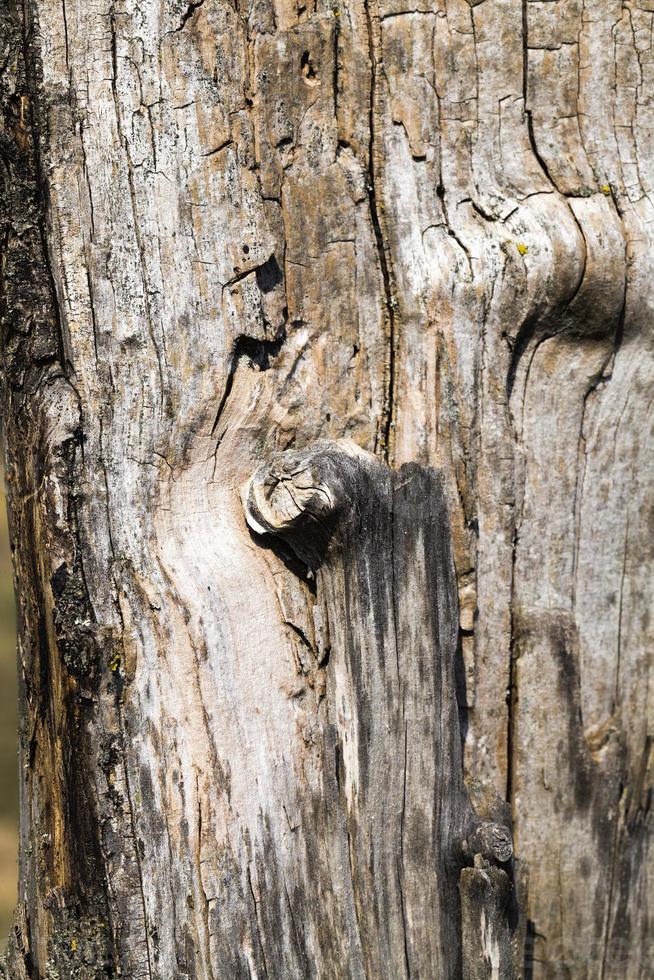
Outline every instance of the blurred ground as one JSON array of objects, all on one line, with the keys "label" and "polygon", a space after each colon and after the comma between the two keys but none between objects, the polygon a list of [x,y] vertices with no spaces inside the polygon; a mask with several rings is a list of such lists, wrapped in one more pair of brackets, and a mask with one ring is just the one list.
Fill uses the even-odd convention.
[{"label": "blurred ground", "polygon": [[3,946],[9,930],[16,897],[17,863],[18,781],[16,732],[17,724],[17,711],[16,650],[13,588],[4,496],[0,473],[0,574],[0,950]]}]

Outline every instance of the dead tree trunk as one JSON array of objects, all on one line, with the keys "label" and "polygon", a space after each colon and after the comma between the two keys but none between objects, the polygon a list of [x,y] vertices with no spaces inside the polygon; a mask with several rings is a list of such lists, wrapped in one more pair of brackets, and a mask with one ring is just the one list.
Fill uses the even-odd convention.
[{"label": "dead tree trunk", "polygon": [[[318,935],[309,944],[322,953],[313,963],[315,974],[339,977],[460,977],[490,976],[493,966],[500,976],[513,976],[510,918],[510,879],[502,868],[513,855],[508,828],[475,814],[465,792],[453,670],[458,631],[458,609],[444,493],[436,472],[409,463],[396,473],[349,442],[319,444],[309,452],[287,451],[259,470],[244,493],[248,523],[255,533],[280,536],[317,586],[318,664],[324,672],[318,696],[326,695],[315,742],[321,746],[320,818],[312,819],[316,839],[309,881],[303,888],[301,909],[316,910],[330,924],[328,956]],[[274,975],[313,975],[309,965],[284,959],[273,970]],[[269,895],[275,891],[275,868],[269,865]],[[307,802],[296,801],[295,811],[307,812]],[[476,883],[488,888],[488,895],[477,895]],[[300,831],[305,822],[298,815],[294,829]]]},{"label": "dead tree trunk", "polygon": [[10,512],[19,603],[21,886],[6,972],[12,978],[401,978],[500,977],[647,978],[654,969],[649,837],[652,767],[652,376],[654,115],[650,0],[552,3],[520,0],[193,0],[6,0],[0,14],[1,305]]}]

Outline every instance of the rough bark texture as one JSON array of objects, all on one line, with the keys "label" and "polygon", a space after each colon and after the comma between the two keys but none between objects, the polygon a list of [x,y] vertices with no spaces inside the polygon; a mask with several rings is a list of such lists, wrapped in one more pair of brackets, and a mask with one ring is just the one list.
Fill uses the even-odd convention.
[{"label": "rough bark texture", "polygon": [[[21,892],[8,974],[13,977],[244,977],[439,976],[448,928],[464,936],[451,976],[505,976],[507,927],[524,977],[647,978],[653,973],[651,819],[652,741],[652,382],[654,114],[651,1],[305,0],[5,0],[1,15],[2,322],[10,504],[20,612],[22,857]],[[415,460],[435,499],[410,498],[416,483],[382,470],[361,512],[380,500],[369,530],[389,555],[395,503],[443,518],[431,465],[441,469],[449,508],[460,617],[456,674],[465,766],[480,798],[510,803],[516,855],[530,867],[504,896],[502,872],[469,843],[455,874],[444,855],[462,827],[463,809],[447,824],[447,809],[461,789],[444,650],[427,592],[448,580],[438,534],[415,523],[408,566],[399,548],[373,579],[364,572],[373,542],[341,532],[355,549],[305,575],[305,564],[249,536],[239,489],[276,452],[345,437],[396,467]],[[394,807],[402,773],[419,787],[422,810],[383,818],[382,777]],[[419,883],[442,911],[436,931],[413,891],[421,853],[431,855]],[[334,590],[350,581],[352,616],[377,626],[368,636],[349,627]],[[381,759],[398,755],[386,773],[362,766],[363,732]],[[373,859],[385,912],[376,916],[366,855]],[[343,835],[355,820],[354,865],[344,867]],[[415,597],[397,596],[387,568],[403,576]],[[516,891],[527,921],[511,922]],[[379,808],[359,789],[371,779]],[[336,629],[326,657],[325,622]],[[435,766],[441,750],[453,767]]]}]

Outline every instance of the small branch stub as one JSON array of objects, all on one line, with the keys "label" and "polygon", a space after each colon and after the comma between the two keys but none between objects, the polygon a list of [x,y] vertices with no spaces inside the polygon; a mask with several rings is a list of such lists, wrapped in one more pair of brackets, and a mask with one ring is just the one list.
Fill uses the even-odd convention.
[{"label": "small branch stub", "polygon": [[339,513],[355,496],[359,468],[379,464],[349,440],[340,440],[335,442],[320,442],[307,451],[287,451],[276,455],[268,462],[261,465],[242,490],[242,498],[246,520],[251,530],[258,534],[273,534],[287,541],[301,560],[312,568],[318,567]]},{"label": "small branch stub", "polygon": [[511,833],[506,826],[491,822],[485,822],[477,827],[470,838],[470,849],[475,854],[479,854],[487,860],[504,864],[511,860],[513,853],[513,845]]}]

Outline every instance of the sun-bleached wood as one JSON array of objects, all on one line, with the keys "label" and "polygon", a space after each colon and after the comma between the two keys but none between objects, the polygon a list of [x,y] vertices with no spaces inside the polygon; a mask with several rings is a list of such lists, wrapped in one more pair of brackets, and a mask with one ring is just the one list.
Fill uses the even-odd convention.
[{"label": "sun-bleached wood", "polygon": [[[9,969],[11,977],[101,976],[207,978],[266,976],[262,949],[303,976],[340,977],[342,950],[320,945],[334,923],[318,924],[316,907],[343,909],[313,874],[330,808],[325,806],[320,716],[335,693],[318,588],[297,560],[251,536],[244,519],[240,489],[275,453],[346,437],[399,472],[403,463],[439,468],[448,505],[460,616],[454,680],[471,798],[492,799],[483,822],[508,825],[495,799],[508,800],[516,858],[512,894],[524,912],[511,937],[525,976],[640,980],[653,972],[651,818],[652,740],[652,450],[654,162],[650,0],[482,0],[151,0],[7,0],[0,12],[1,306],[9,503],[19,601],[21,701],[21,887]],[[474,950],[481,907],[494,927],[507,916],[495,873],[476,867],[472,850],[461,878],[461,933]],[[505,962],[463,962],[461,969],[506,970]],[[312,822],[298,802],[315,801]]]}]

